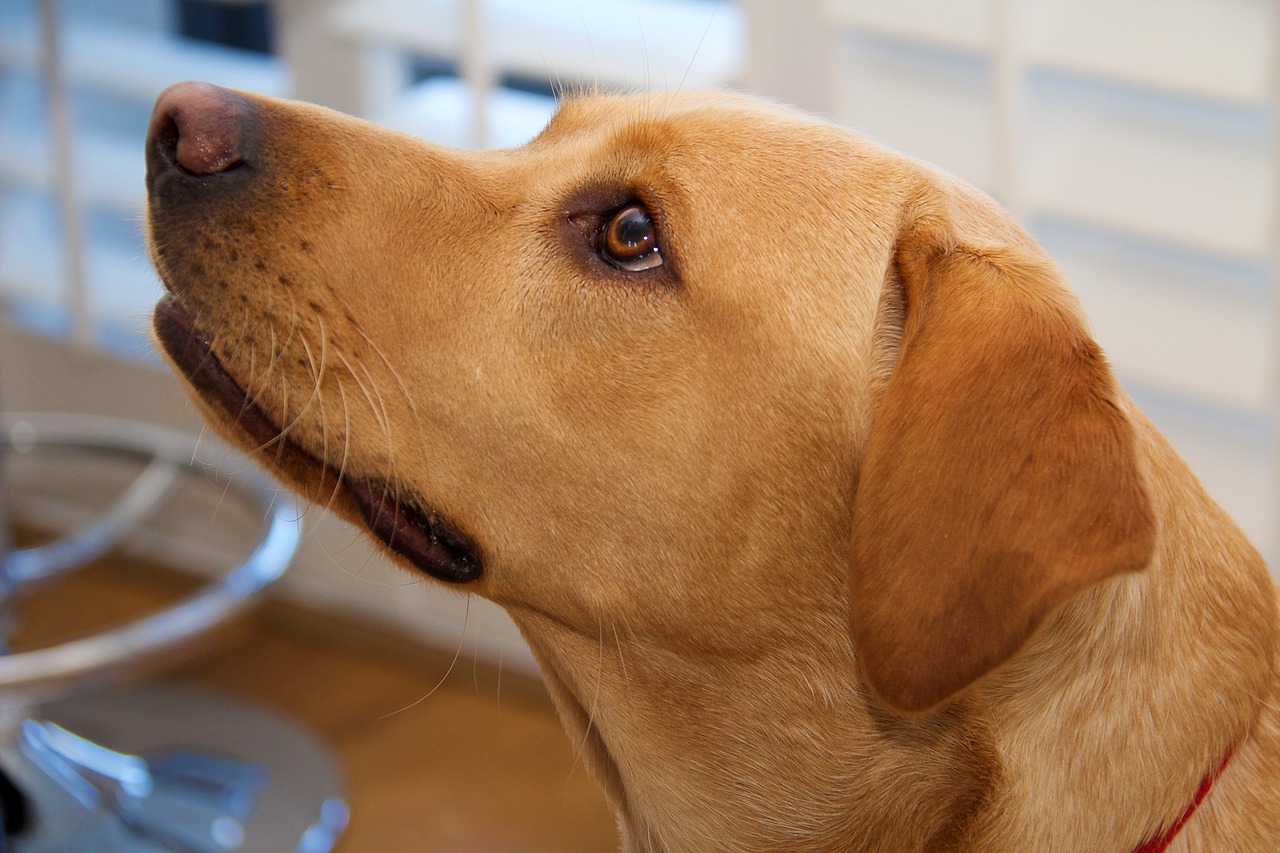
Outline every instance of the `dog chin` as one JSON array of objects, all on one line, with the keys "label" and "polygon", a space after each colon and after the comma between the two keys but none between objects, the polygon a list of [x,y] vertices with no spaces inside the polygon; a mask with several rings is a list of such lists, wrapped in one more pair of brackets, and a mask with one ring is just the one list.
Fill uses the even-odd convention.
[{"label": "dog chin", "polygon": [[197,327],[190,314],[176,297],[167,294],[157,303],[153,320],[153,330],[163,352],[195,391],[198,402],[228,440],[250,451],[291,487],[312,500],[326,499],[328,506],[344,518],[364,526],[391,551],[430,576],[449,583],[466,583],[479,579],[484,572],[479,546],[455,525],[425,505],[411,493],[383,479],[335,472],[333,468],[296,443],[256,404],[211,349],[212,337]]}]

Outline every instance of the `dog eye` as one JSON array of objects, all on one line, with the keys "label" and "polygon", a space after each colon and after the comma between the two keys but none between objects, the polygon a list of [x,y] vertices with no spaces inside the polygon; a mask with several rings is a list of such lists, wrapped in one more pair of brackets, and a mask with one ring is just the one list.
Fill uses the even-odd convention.
[{"label": "dog eye", "polygon": [[617,268],[630,272],[652,269],[662,265],[663,261],[657,239],[657,229],[648,212],[642,205],[632,204],[618,211],[602,228],[598,237],[598,250],[603,258]]}]

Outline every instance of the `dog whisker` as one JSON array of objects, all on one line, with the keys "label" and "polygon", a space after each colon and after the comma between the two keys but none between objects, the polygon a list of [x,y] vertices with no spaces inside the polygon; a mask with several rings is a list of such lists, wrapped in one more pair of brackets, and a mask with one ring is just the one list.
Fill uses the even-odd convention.
[{"label": "dog whisker", "polygon": [[189,464],[194,466],[198,460],[200,451],[207,435],[208,426],[206,423],[202,423],[198,432],[196,440],[192,450],[192,455]]},{"label": "dog whisker", "polygon": [[[380,564],[373,553],[366,551],[360,565],[354,569],[336,558],[362,542],[358,533],[354,533],[345,544],[335,550],[324,547],[324,553],[338,571],[352,580],[375,587],[395,589],[420,585],[420,578],[406,574],[403,581],[392,582],[377,580],[360,573]],[[307,509],[321,509],[316,503],[310,502]]]},{"label": "dog whisker", "polygon": [[388,459],[388,468],[392,467],[390,461],[393,454],[395,445],[390,416],[383,398],[376,385],[365,368],[361,363],[360,368],[368,382],[364,381],[356,372],[351,362],[339,351],[335,351],[336,356],[346,369],[348,374],[356,384],[357,388],[368,404],[370,409],[376,420],[385,440]]},{"label": "dog whisker", "polygon": [[588,744],[595,725],[595,716],[602,689],[605,650],[604,631],[604,623],[599,621],[597,637],[597,655],[595,675],[591,701],[589,707],[585,707],[586,721],[581,737],[575,747],[574,763],[570,771],[570,778],[575,767],[581,764],[585,767],[585,757]]},{"label": "dog whisker", "polygon": [[[279,427],[277,435],[260,444],[256,450],[264,450],[274,445],[282,452],[287,438],[298,427],[312,405],[321,399],[319,377],[323,369],[323,347],[319,365],[313,355],[304,337],[299,339],[307,358],[313,378],[313,388],[307,399],[293,414],[290,420]],[[282,375],[279,379],[283,391],[281,411],[289,412],[290,408],[287,404],[288,382]],[[260,393],[265,393],[266,383],[262,381]],[[319,418],[322,428],[324,423],[323,418]]]},{"label": "dog whisker", "polygon": [[230,491],[232,482],[232,476],[226,476],[223,487],[216,502],[210,514],[210,519],[216,519],[220,511],[222,506]]},{"label": "dog whisker", "polygon": [[[256,359],[257,349],[250,345],[245,347],[245,354],[242,359],[247,363],[247,373],[246,388],[263,387],[264,379],[257,376],[258,370]],[[242,316],[241,328],[239,334],[234,336],[232,340],[241,341],[249,341],[248,331],[250,327],[250,317],[246,311]],[[247,393],[241,402],[239,415],[242,419],[251,407],[257,403],[256,394],[252,396]],[[268,351],[274,358],[275,344],[273,331],[268,327],[268,333],[272,335],[271,344]]]},{"label": "dog whisker", "polygon": [[[312,365],[313,382],[311,391],[299,414],[300,416],[314,406],[316,410],[315,420],[320,426],[320,457],[327,464],[332,455],[330,447],[330,423],[325,411],[325,402],[322,388],[328,354],[327,334],[322,320],[317,316],[318,336],[320,349],[318,363],[311,359],[310,349],[308,349],[308,360]],[[346,445],[344,439],[344,451]]]},{"label": "dog whisker", "polygon": [[611,621],[610,625],[613,635],[624,684],[629,684],[629,677],[625,660],[622,642],[618,633],[617,625],[616,621]]},{"label": "dog whisker", "polygon": [[269,357],[264,369],[264,382],[274,375],[281,372],[280,364],[284,358],[289,344],[288,338],[282,343],[278,338],[275,326],[271,323],[268,327],[271,343],[268,353]]},{"label": "dog whisker", "polygon": [[395,711],[386,714],[378,718],[379,722],[409,710],[424,702],[437,692],[446,682],[453,671],[461,655],[469,622],[470,602],[471,597],[467,596],[462,629],[454,655],[446,671],[437,683],[423,696],[411,703]]},{"label": "dog whisker", "polygon": [[648,49],[647,38],[642,20],[637,20],[637,25],[640,37],[642,54],[643,76],[644,84],[641,89],[642,92],[651,93],[653,89],[651,82],[651,67]]},{"label": "dog whisker", "polygon": [[334,483],[325,506],[326,511],[331,509],[340,495],[348,461],[348,456],[350,448],[350,441],[346,437],[350,435],[350,412],[345,390],[340,379],[336,379],[335,384],[341,400],[344,425],[343,433],[344,439],[342,443],[342,455],[334,477]]},{"label": "dog whisker", "polygon": [[[473,635],[472,640],[472,674],[473,688],[478,696],[480,693],[480,688],[478,671],[480,654],[479,647],[479,633]],[[469,592],[467,595],[468,602],[470,602],[472,596]]]},{"label": "dog whisker", "polygon": [[503,649],[499,649],[496,665],[495,707],[501,708],[501,698],[502,680],[504,672],[504,667],[505,653]]},{"label": "dog whisker", "polygon": [[298,308],[297,302],[292,293],[286,292],[284,294],[288,301],[289,311],[289,326],[288,331],[283,342],[279,347],[279,351],[283,353],[290,348],[296,336],[301,325],[300,318],[301,314]]},{"label": "dog whisker", "polygon": [[353,324],[352,329],[359,335],[365,344],[381,362],[400,392],[403,400],[413,414],[418,414],[413,394],[400,376],[393,363],[386,355],[376,341],[361,329]]},{"label": "dog whisker", "polygon": [[[261,445],[261,451],[274,446],[276,455],[276,463],[280,464],[287,447],[285,440],[287,433],[287,429],[282,429],[277,435]],[[289,385],[282,377],[280,381],[281,387],[281,401],[282,411],[289,411]]]},{"label": "dog whisker", "polygon": [[[392,473],[395,469],[395,450],[396,446],[392,420],[386,401],[378,383],[364,364],[360,362],[353,363],[345,357],[341,351],[335,348],[335,355],[343,365],[368,403],[383,435],[386,448],[386,459],[381,478],[386,482],[392,482]],[[365,344],[382,362],[402,392],[403,398],[409,405],[410,411],[414,411],[413,403],[403,382],[375,342],[353,322],[348,328],[358,333]],[[338,303],[350,314],[350,309],[342,299],[338,298]],[[357,364],[364,379],[354,370]]]},{"label": "dog whisker", "polygon": [[[546,58],[545,47],[540,41],[539,46],[543,58],[544,70],[544,76],[549,80],[553,97],[558,102],[562,101],[567,88],[574,85],[583,85],[572,79],[567,85],[558,69],[552,70]],[[599,81],[599,65],[595,49],[593,31],[580,7],[576,7],[586,40],[591,60],[594,81]]]},{"label": "dog whisker", "polygon": [[[308,369],[312,379],[312,389],[307,399],[297,413],[294,419],[295,424],[314,405],[323,406],[323,400],[322,387],[327,365],[328,349],[326,338],[326,331],[322,321],[317,320],[319,328],[318,336],[319,340],[319,355],[317,359],[305,337],[300,337],[299,341],[305,352],[308,364]],[[321,416],[320,420],[322,428],[325,420]]]},{"label": "dog whisker", "polygon": [[718,8],[713,6],[701,36],[692,56],[689,61],[678,85],[674,91],[678,92],[682,91],[687,80],[688,76],[696,62],[699,55],[717,15]]},{"label": "dog whisker", "polygon": [[[272,495],[265,512],[280,517],[278,514],[277,503],[283,491],[282,487],[277,486],[272,492]],[[295,512],[293,517],[284,519],[293,524],[300,524],[306,512],[306,508],[295,504]]]}]

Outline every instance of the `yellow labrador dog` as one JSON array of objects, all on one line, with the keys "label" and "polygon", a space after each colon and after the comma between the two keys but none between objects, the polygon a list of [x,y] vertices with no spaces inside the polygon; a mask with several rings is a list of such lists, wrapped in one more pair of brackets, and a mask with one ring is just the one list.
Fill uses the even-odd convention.
[{"label": "yellow labrador dog", "polygon": [[211,423],[299,492],[363,526],[407,567],[505,606],[535,651],[562,719],[612,803],[625,851],[967,851],[977,853],[1275,852],[1280,849],[1280,628],[1275,590],[1261,558],[1117,385],[1056,267],[1003,210],[976,190],[828,124],[739,96],[682,93],[572,99],[527,147],[495,152],[450,151],[314,107],[183,83],[160,95],[147,143],[150,249],[168,292],[155,311],[155,334]]}]

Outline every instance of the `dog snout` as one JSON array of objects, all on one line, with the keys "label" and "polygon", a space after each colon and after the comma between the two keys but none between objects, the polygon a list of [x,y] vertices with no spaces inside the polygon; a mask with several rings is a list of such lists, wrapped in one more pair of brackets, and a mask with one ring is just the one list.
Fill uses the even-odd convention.
[{"label": "dog snout", "polygon": [[200,181],[207,184],[216,183],[214,179],[241,172],[255,161],[259,119],[255,105],[239,93],[206,83],[187,82],[172,85],[160,94],[154,107],[147,140],[147,187],[153,193],[163,176]]}]

